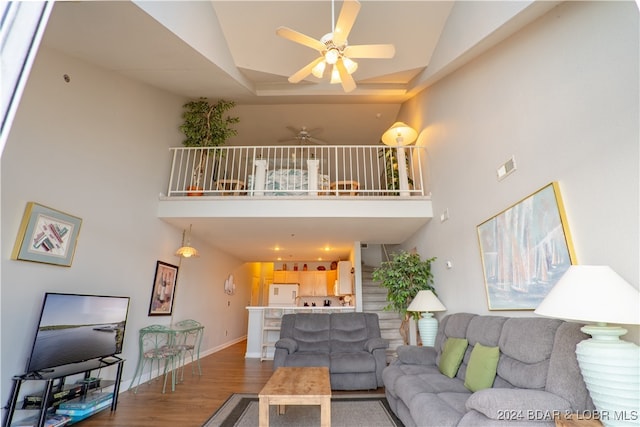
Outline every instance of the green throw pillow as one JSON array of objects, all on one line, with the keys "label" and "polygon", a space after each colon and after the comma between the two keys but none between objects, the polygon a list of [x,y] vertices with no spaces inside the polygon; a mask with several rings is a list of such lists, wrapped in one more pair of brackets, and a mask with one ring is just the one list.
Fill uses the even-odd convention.
[{"label": "green throw pillow", "polygon": [[496,374],[497,366],[499,358],[499,347],[486,347],[479,343],[476,343],[471,353],[466,372],[464,386],[473,392],[483,389],[490,388],[493,384]]},{"label": "green throw pillow", "polygon": [[468,339],[450,337],[446,340],[438,366],[441,373],[451,378],[455,377],[459,367],[462,362],[468,343]]}]

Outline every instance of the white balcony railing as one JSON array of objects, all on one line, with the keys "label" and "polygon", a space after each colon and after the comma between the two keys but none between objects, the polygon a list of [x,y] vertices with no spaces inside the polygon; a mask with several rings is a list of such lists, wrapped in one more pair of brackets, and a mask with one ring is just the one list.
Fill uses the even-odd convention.
[{"label": "white balcony railing", "polygon": [[178,147],[171,148],[172,158],[170,181],[167,195],[171,197],[182,196],[328,196],[424,196],[422,147],[352,146],[225,146],[208,148]]}]

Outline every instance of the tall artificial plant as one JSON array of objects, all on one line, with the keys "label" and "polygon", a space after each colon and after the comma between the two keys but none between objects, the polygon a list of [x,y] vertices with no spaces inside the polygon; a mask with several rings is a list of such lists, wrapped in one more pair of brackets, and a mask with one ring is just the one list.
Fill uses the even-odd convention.
[{"label": "tall artificial plant", "polygon": [[[184,110],[182,116],[184,122],[179,128],[184,135],[183,145],[187,147],[214,147],[223,145],[231,137],[237,135],[237,130],[232,127],[232,125],[239,122],[239,117],[234,117],[224,114],[235,106],[235,102],[221,99],[214,103],[209,102],[206,97],[202,97],[195,101],[191,101],[183,105]],[[207,157],[206,152],[202,152],[198,161],[194,169],[194,184],[199,187],[204,172]]]},{"label": "tall artificial plant", "polygon": [[430,258],[423,261],[418,253],[410,253],[403,250],[393,254],[390,261],[382,262],[380,267],[374,269],[372,277],[374,281],[378,282],[388,290],[387,300],[388,304],[384,309],[388,311],[396,311],[400,313],[403,319],[400,331],[406,344],[408,340],[408,324],[410,317],[419,318],[419,313],[408,313],[406,309],[420,290],[430,290],[436,293],[433,284],[433,275],[431,269],[432,262],[437,258]]}]

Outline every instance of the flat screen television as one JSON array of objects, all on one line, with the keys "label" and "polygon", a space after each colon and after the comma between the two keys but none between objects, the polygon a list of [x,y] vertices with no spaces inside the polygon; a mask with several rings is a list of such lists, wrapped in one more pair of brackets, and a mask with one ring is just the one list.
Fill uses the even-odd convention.
[{"label": "flat screen television", "polygon": [[37,329],[27,367],[27,373],[47,372],[57,367],[121,354],[129,305],[129,297],[54,293],[46,293],[44,299]]}]

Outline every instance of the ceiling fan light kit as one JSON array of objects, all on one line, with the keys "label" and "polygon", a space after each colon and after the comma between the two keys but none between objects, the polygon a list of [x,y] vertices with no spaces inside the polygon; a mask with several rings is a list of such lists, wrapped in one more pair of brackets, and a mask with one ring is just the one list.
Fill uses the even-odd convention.
[{"label": "ceiling fan light kit", "polygon": [[[395,54],[395,47],[390,44],[348,46],[347,38],[358,14],[361,6],[357,0],[345,0],[335,25],[333,25],[333,12],[332,16],[332,23],[333,31],[326,34],[319,40],[313,38],[286,27],[279,27],[276,31],[276,35],[317,50],[321,56],[291,75],[288,80],[291,83],[297,83],[304,79],[311,74],[317,78],[323,78],[327,64],[332,66],[330,84],[340,83],[345,92],[351,92],[357,87],[352,75],[357,70],[358,64],[350,58],[364,58],[385,59],[392,58]],[[332,1],[332,11],[334,6],[334,1]]]}]

